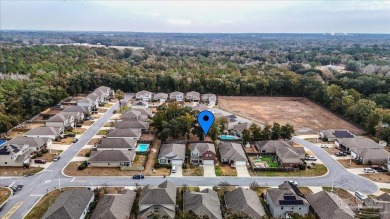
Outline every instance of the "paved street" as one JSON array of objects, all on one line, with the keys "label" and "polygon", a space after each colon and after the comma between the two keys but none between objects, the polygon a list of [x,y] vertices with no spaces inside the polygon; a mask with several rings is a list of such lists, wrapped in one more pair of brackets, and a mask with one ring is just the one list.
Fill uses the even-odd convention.
[{"label": "paved street", "polygon": [[[14,205],[21,204],[10,218],[22,218],[44,194],[51,190],[59,187],[72,186],[133,186],[137,184],[145,185],[150,184],[156,185],[167,179],[178,185],[199,186],[210,186],[217,185],[222,181],[226,181],[232,185],[243,186],[247,186],[254,181],[263,186],[276,186],[287,180],[294,180],[298,182],[300,186],[313,186],[317,187],[324,186],[330,186],[341,187],[353,191],[361,191],[368,194],[373,193],[377,191],[377,186],[372,182],[362,177],[353,174],[345,169],[327,153],[324,150],[313,144],[297,137],[292,137],[294,142],[301,144],[310,150],[328,167],[329,171],[327,175],[319,177],[293,177],[289,178],[279,177],[179,177],[147,177],[143,180],[134,180],[130,177],[71,177],[63,176],[61,171],[67,164],[78,152],[112,116],[113,110],[118,108],[118,102],[100,118],[80,137],[78,142],[72,145],[68,150],[64,151],[60,160],[54,163],[46,170],[40,173],[30,177],[0,177],[0,186],[7,186],[14,182],[14,185],[23,184],[24,186],[23,190],[15,194],[5,206],[0,216],[4,216]],[[127,94],[126,98],[130,98]]]}]

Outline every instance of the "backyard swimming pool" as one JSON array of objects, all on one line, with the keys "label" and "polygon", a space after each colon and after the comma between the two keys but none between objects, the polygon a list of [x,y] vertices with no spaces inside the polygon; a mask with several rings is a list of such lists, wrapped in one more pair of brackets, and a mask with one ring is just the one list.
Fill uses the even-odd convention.
[{"label": "backyard swimming pool", "polygon": [[231,140],[240,139],[238,137],[231,135],[221,135],[218,137],[222,140]]},{"label": "backyard swimming pool", "polygon": [[0,139],[0,146],[6,142],[6,140],[4,140]]},{"label": "backyard swimming pool", "polygon": [[147,152],[149,148],[149,144],[138,144],[138,145],[135,151],[140,152]]}]

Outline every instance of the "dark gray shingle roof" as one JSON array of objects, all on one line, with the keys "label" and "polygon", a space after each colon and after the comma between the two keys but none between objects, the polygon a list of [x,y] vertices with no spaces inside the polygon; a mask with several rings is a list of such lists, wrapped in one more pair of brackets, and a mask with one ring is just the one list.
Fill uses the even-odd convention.
[{"label": "dark gray shingle roof", "polygon": [[175,159],[183,159],[184,161],[185,155],[186,145],[184,144],[162,144],[160,148],[159,154],[158,157],[159,159],[163,157],[169,158],[170,159],[174,158]]},{"label": "dark gray shingle roof", "polygon": [[106,194],[101,198],[96,207],[90,219],[122,219],[129,218],[136,194],[136,192],[130,190],[126,190],[119,194]]},{"label": "dark gray shingle roof", "polygon": [[116,162],[131,161],[133,160],[135,156],[135,152],[134,151],[118,150],[104,150],[100,151],[91,151],[89,162]]},{"label": "dark gray shingle roof", "polygon": [[247,161],[247,158],[245,153],[241,145],[241,144],[229,142],[221,142],[221,144],[219,148],[219,152],[221,156],[221,159],[227,159],[235,161]]},{"label": "dark gray shingle roof", "polygon": [[315,194],[311,194],[306,196],[307,199],[310,204],[321,219],[335,218],[340,219],[353,219],[355,214],[354,213],[350,208],[338,195],[324,191],[322,191]]},{"label": "dark gray shingle roof", "polygon": [[100,142],[97,146],[98,149],[105,149],[109,148],[118,149],[130,149],[135,148],[136,144],[137,144],[137,140],[133,139],[125,138],[102,138]]},{"label": "dark gray shingle roof", "polygon": [[218,194],[214,191],[210,189],[206,189],[200,192],[186,191],[185,190],[183,197],[183,207],[184,211],[191,211],[195,213],[197,215],[202,217],[203,216],[208,216],[209,219],[222,219],[222,215],[219,202]]},{"label": "dark gray shingle roof", "polygon": [[225,196],[226,207],[232,209],[233,212],[239,212],[241,211],[247,213],[250,217],[255,218],[260,218],[264,215],[266,214],[264,209],[256,192],[251,190],[245,189],[244,189],[240,187],[232,191],[226,192],[224,198]]}]

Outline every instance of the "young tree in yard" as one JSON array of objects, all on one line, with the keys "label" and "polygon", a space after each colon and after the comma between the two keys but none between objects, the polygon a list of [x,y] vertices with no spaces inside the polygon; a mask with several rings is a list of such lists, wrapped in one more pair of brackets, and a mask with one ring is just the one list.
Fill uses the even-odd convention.
[{"label": "young tree in yard", "polygon": [[264,128],[261,132],[261,139],[264,140],[270,140],[272,136],[272,132],[271,127],[269,124],[265,124]]},{"label": "young tree in yard", "polygon": [[252,135],[251,138],[254,139],[261,139],[262,135],[261,137],[261,131],[260,127],[259,127],[255,124],[254,123],[250,126],[249,131],[250,131]]},{"label": "young tree in yard", "polygon": [[284,140],[289,139],[291,138],[293,133],[294,133],[294,127],[292,126],[293,125],[287,124],[281,127],[281,133],[280,137],[284,139]]},{"label": "young tree in yard", "polygon": [[219,123],[215,122],[214,123],[211,127],[208,133],[208,134],[213,141],[216,141],[219,134],[220,134],[218,126],[218,124]]},{"label": "young tree in yard", "polygon": [[245,129],[242,131],[242,136],[244,146],[245,145],[249,142],[251,141],[251,134],[249,130]]},{"label": "young tree in yard", "polygon": [[199,125],[197,125],[192,129],[191,133],[194,135],[198,136],[199,140],[199,141],[203,141],[205,138],[203,130],[201,129]]},{"label": "young tree in yard", "polygon": [[281,127],[278,123],[274,123],[272,128],[271,131],[272,129],[272,134],[271,139],[274,140],[278,140],[280,138],[281,134]]},{"label": "young tree in yard", "polygon": [[119,99],[124,99],[124,92],[122,90],[118,89],[115,91],[115,95],[116,99],[121,100]]}]

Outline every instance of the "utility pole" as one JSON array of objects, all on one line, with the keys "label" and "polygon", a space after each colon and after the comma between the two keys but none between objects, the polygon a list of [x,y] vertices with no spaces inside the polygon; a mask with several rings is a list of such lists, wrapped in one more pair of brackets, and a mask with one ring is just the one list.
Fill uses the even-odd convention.
[{"label": "utility pole", "polygon": [[60,178],[60,174],[59,177],[59,189],[61,193],[61,187]]}]

